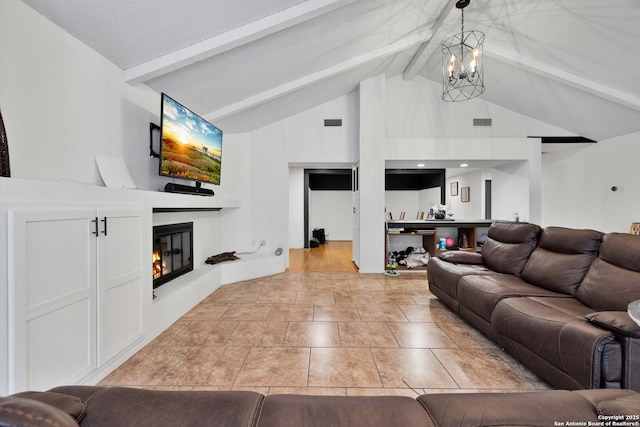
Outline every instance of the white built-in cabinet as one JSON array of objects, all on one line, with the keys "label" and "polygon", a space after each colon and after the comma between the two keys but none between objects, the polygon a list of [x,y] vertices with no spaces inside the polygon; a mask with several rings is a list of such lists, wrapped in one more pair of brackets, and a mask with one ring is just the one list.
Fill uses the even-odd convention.
[{"label": "white built-in cabinet", "polygon": [[30,208],[9,210],[8,215],[9,246],[8,275],[9,312],[9,391],[44,390],[58,385],[77,383],[141,338],[144,332],[143,246],[143,209],[136,207],[115,208],[98,206],[44,210]]},{"label": "white built-in cabinet", "polygon": [[[222,284],[223,267],[202,264],[193,272],[163,286],[163,295],[154,300],[152,284],[152,230],[155,209],[178,213],[180,220],[192,220],[195,215],[191,211],[214,211],[242,206],[239,200],[216,197],[198,197],[154,191],[111,188],[67,182],[50,182],[0,177],[0,395],[29,390],[45,390],[55,386],[75,384],[94,385]],[[277,261],[283,258],[273,256],[250,264],[232,264],[225,273],[226,283],[283,271],[285,266]],[[202,226],[197,238],[217,240],[218,215],[209,220],[197,219]]]}]

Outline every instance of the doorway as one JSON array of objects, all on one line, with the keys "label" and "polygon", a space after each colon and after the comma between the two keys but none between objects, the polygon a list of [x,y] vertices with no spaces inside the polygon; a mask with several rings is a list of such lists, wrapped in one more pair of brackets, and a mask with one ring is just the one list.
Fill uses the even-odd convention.
[{"label": "doorway", "polygon": [[[351,187],[352,183],[351,169],[304,169],[304,249],[310,248],[311,228],[324,228],[328,239],[353,241],[351,216],[352,208]],[[311,200],[313,196],[318,203],[312,207]]]},{"label": "doorway", "polygon": [[485,180],[485,219],[491,219],[492,217],[492,206],[491,202],[492,198],[492,181],[490,180]]}]

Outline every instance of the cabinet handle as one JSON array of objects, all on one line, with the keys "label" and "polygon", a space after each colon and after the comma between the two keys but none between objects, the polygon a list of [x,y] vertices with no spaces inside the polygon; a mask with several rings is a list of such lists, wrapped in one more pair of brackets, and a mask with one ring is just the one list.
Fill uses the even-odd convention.
[{"label": "cabinet handle", "polygon": [[102,232],[106,237],[107,235],[107,218],[106,216],[100,221],[104,223],[104,228]]},{"label": "cabinet handle", "polygon": [[94,217],[96,218],[90,222],[93,222],[95,225],[95,227],[93,232],[92,233],[93,235],[98,236],[98,217]]}]

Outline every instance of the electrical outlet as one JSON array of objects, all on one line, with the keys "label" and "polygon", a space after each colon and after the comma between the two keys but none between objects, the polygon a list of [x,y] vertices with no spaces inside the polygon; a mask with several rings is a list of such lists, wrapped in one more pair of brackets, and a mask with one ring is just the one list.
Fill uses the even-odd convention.
[{"label": "electrical outlet", "polygon": [[260,245],[262,246],[266,246],[266,240],[261,240]]}]

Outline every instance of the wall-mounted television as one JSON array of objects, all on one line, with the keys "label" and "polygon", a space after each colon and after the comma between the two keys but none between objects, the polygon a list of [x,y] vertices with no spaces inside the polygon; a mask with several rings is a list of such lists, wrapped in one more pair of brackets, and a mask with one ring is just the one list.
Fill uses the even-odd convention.
[{"label": "wall-mounted television", "polygon": [[222,145],[223,131],[162,92],[161,110],[160,175],[170,177],[195,181],[198,187],[203,183],[220,184]]}]

